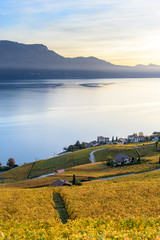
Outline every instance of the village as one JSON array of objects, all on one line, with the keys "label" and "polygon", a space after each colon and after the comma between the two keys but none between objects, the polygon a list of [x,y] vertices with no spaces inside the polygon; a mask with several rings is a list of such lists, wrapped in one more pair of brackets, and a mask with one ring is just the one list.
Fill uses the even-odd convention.
[{"label": "village", "polygon": [[84,142],[80,143],[79,139],[76,143],[63,148],[64,152],[60,153],[61,154],[65,153],[66,152],[70,152],[77,151],[83,149],[100,146],[105,145],[125,145],[133,143],[140,143],[151,142],[155,142],[159,141],[160,136],[160,132],[156,131],[154,131],[151,135],[145,136],[142,131],[137,134],[138,133],[133,133],[132,135],[128,135],[128,137],[126,138],[119,137],[121,138],[115,137],[114,136],[110,139],[109,137],[99,136],[98,135],[97,140],[93,140],[90,142]]},{"label": "village", "polygon": [[112,137],[111,141],[109,138],[110,137],[99,136],[97,137],[97,141],[95,140],[88,143],[84,143],[86,144],[86,148],[98,146],[103,145],[108,145],[112,144],[123,145],[132,143],[149,142],[154,142],[158,141],[158,140],[160,136],[160,132],[154,131],[151,135],[148,136],[144,136],[143,132],[139,132],[139,134],[135,133],[131,134],[133,135],[128,135],[128,137],[126,138],[121,138],[115,137],[117,138]]}]

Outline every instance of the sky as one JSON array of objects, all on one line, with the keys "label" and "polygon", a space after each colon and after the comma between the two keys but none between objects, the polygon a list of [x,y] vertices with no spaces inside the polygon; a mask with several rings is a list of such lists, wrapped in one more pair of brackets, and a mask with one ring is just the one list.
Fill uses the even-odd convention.
[{"label": "sky", "polygon": [[24,43],[40,43],[45,45],[50,49],[65,57],[92,56],[103,59],[114,64],[123,65],[149,64],[151,63],[160,65],[160,14],[159,15],[160,4],[159,0],[83,0],[25,0],[21,1],[17,0],[0,0],[0,40],[9,40]]}]

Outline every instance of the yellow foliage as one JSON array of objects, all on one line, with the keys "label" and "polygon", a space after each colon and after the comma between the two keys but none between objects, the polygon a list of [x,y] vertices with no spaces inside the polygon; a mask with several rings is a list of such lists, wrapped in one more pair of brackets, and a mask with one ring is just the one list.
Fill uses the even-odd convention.
[{"label": "yellow foliage", "polygon": [[[127,177],[123,177],[122,179],[106,180],[108,181],[101,180],[93,181],[89,183],[86,183],[79,187],[63,188],[61,189],[60,193],[65,202],[67,206],[68,212],[72,219],[91,217],[97,217],[101,216],[105,217],[110,216],[110,218],[118,219],[122,218],[143,217],[160,217],[160,177],[155,178],[151,178],[148,180],[134,181],[138,175],[137,176]],[[132,180],[128,180],[130,177]]]},{"label": "yellow foliage", "polygon": [[13,219],[16,220],[23,222],[25,221],[29,221],[30,219],[35,220],[43,220],[43,219],[47,220],[58,219],[58,215],[54,208],[53,195],[53,191],[52,191],[48,188],[49,189],[43,188],[45,189],[33,189],[29,190],[23,189],[15,189],[3,188],[5,189],[0,189],[0,220],[4,221]]},{"label": "yellow foliage", "polygon": [[160,164],[159,163],[158,165],[159,157],[158,153],[156,153],[152,156],[143,157],[140,164],[126,165],[118,167],[115,167],[107,166],[106,162],[100,162],[92,164],[87,164],[70,168],[66,170],[65,175],[69,175],[76,174],[77,176],[81,176],[94,177],[94,178],[111,176],[124,174],[131,173],[136,173],[154,169],[160,166]]}]

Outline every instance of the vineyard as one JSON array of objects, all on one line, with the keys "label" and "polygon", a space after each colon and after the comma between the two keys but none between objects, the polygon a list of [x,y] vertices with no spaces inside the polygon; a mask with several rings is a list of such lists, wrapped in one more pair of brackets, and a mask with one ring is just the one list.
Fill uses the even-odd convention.
[{"label": "vineyard", "polygon": [[[65,154],[48,159],[44,160],[41,160],[21,166],[12,170],[1,174],[0,177],[8,179],[7,182],[11,182],[20,181],[37,177],[41,175],[50,173],[54,172],[58,169],[69,169],[76,166],[88,164],[90,163],[89,156],[91,151],[98,149],[99,149],[99,145],[98,147],[90,148],[66,154]],[[116,155],[120,153],[124,153],[132,157],[138,158],[138,154],[137,151],[138,151],[141,156],[145,157],[149,156],[154,155],[154,145],[149,143],[144,145],[142,144],[138,144],[136,145],[132,144],[123,146],[111,145],[103,146],[104,149],[102,149],[94,153],[95,158],[97,163],[98,162],[105,161],[109,155],[110,156],[115,157]],[[104,174],[102,173],[101,175],[97,175],[97,177],[101,176],[105,176],[105,172]],[[82,175],[80,172],[80,176],[85,174],[82,170]],[[134,146],[139,146],[136,150]],[[92,173],[89,175],[94,175],[96,174]],[[99,168],[103,168],[103,166],[98,165],[101,167]],[[147,169],[150,167],[146,165]],[[105,169],[105,171],[107,171],[108,172],[109,171]],[[72,175],[72,170],[71,173]]]},{"label": "vineyard", "polygon": [[94,153],[96,161],[98,162],[101,161],[106,161],[108,156],[112,156],[113,158],[120,153],[123,153],[129,156],[137,158],[138,156],[139,158],[138,152],[142,158],[143,157],[149,154],[153,154],[153,153],[155,150],[155,145],[153,144],[145,144],[144,146],[141,144],[139,144],[138,147],[137,147],[133,145],[117,146],[111,145],[107,147],[105,148],[107,149],[103,149]]},{"label": "vineyard", "polygon": [[89,153],[94,149],[92,148],[88,149],[87,149],[69,153],[68,154],[64,154],[56,157],[45,160],[41,160],[34,163],[30,173],[28,177],[29,178],[37,177],[38,176],[49,173],[54,172],[58,169],[64,169],[79,165],[90,163],[89,158]]},{"label": "vineyard", "polygon": [[110,216],[111,219],[120,219],[139,218],[158,217],[160,214],[159,203],[160,205],[160,181],[159,183],[160,177],[154,178],[154,174],[157,176],[156,170],[147,181],[142,179],[146,176],[141,176],[141,181],[134,181],[138,176],[132,176],[131,180],[129,180],[131,176],[125,177],[119,181],[119,179],[110,180],[106,181],[102,180],[89,182],[84,184],[77,189],[76,187],[68,188],[63,188],[59,191],[62,197],[66,203],[68,212],[72,219],[80,219],[88,217],[105,217]]},{"label": "vineyard", "polygon": [[16,168],[13,169],[5,172],[1,174],[0,173],[0,178],[5,178],[10,180],[11,182],[18,181],[26,180],[28,177],[28,175],[32,167],[32,163],[28,163],[30,164],[26,164],[20,167]]},{"label": "vineyard", "polygon": [[[128,176],[118,179],[103,181],[86,182],[81,186],[77,186],[57,188],[23,189],[0,188],[0,240],[24,240],[28,239],[35,240],[54,240],[58,239],[79,240],[83,239],[86,240],[96,239],[94,240],[117,239],[126,240],[139,239],[158,240],[160,235],[160,211],[159,207],[160,201],[160,176],[159,171],[155,171],[132,176]],[[64,201],[70,218],[65,225],[61,223],[57,210],[56,212],[53,196],[56,192],[60,194]]]},{"label": "vineyard", "polygon": [[[148,156],[142,158],[140,164],[126,165],[118,167],[114,167],[108,166],[107,165],[105,161],[101,162],[98,162],[94,164],[89,164],[73,167],[69,169],[67,169],[64,175],[68,176],[69,175],[75,174],[79,176],[85,176],[97,178],[100,177],[107,177],[112,176],[125,174],[132,173],[136,173],[140,172],[147,171],[160,167],[159,160],[159,155],[158,153],[154,153],[154,155],[148,157]],[[94,152],[97,153],[102,151],[97,151],[99,152]],[[105,150],[104,148],[103,152],[103,154]]]}]

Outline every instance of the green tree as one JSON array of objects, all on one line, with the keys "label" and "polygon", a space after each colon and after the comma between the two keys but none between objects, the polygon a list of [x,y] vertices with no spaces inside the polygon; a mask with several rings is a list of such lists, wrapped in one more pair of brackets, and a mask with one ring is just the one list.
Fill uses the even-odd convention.
[{"label": "green tree", "polygon": [[86,143],[84,142],[82,142],[81,147],[83,149],[87,148],[86,147]]},{"label": "green tree", "polygon": [[76,178],[74,173],[72,183],[74,186],[76,183]]},{"label": "green tree", "polygon": [[112,156],[108,156],[106,159],[107,165],[110,166],[112,165],[114,160]]},{"label": "green tree", "polygon": [[77,140],[77,142],[75,144],[76,147],[81,148],[81,145],[79,140]]}]

